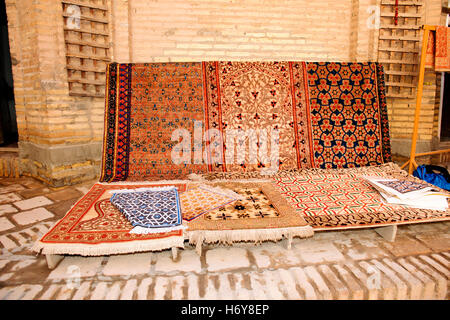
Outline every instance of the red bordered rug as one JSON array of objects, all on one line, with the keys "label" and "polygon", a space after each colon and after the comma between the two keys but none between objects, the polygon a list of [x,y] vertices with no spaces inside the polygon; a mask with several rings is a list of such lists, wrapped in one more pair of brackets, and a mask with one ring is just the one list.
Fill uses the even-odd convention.
[{"label": "red bordered rug", "polygon": [[[33,250],[45,254],[72,254],[89,256],[104,255],[145,251],[161,250],[176,247],[183,247],[184,239],[183,230],[178,230],[166,233],[150,234],[133,234],[129,232],[134,228],[131,224],[109,200],[111,196],[110,190],[142,188],[150,185],[148,184],[131,185],[125,184],[108,185],[97,183],[81,198],[65,216],[38,241],[34,245]],[[152,184],[151,186],[165,186],[174,185],[181,192],[186,191],[186,184]]]}]

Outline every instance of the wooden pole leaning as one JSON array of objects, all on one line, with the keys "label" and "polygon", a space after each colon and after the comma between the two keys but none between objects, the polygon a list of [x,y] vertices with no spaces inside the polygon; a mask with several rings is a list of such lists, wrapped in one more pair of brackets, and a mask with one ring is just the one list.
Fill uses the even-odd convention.
[{"label": "wooden pole leaning", "polygon": [[401,167],[403,168],[409,164],[408,169],[408,173],[411,175],[417,166],[415,159],[416,155],[416,146],[418,135],[419,122],[421,105],[423,92],[423,88],[425,69],[426,53],[430,31],[437,29],[435,26],[425,25],[422,27],[424,31],[422,45],[419,69],[418,90],[417,89],[416,103],[414,123],[412,139],[410,155],[410,160]]}]

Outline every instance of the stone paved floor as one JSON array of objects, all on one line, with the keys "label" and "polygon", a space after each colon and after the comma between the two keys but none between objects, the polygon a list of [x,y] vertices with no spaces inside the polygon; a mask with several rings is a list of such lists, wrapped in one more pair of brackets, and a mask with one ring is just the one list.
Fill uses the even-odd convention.
[{"label": "stone paved floor", "polygon": [[222,246],[205,246],[200,257],[188,243],[174,262],[169,251],[98,257],[66,256],[54,270],[48,270],[45,259],[29,251],[30,245],[67,212],[77,199],[87,192],[93,182],[60,189],[51,189],[31,178],[23,177],[18,179],[0,178],[0,299],[166,299],[449,299],[448,287],[450,275],[450,222],[440,222],[399,227],[395,241],[387,242],[371,229],[348,231],[318,232],[311,239],[294,239],[291,251],[286,249],[286,241],[264,243],[260,245],[246,244],[237,244],[232,247]]}]

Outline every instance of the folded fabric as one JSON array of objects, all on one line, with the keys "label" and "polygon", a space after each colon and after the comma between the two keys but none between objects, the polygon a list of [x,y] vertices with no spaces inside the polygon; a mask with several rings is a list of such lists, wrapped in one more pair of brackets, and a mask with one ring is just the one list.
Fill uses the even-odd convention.
[{"label": "folded fabric", "polygon": [[183,192],[180,196],[183,220],[190,221],[209,211],[220,208],[232,202],[242,198],[242,196],[231,190],[222,188],[205,185],[200,185]]},{"label": "folded fabric", "polygon": [[113,194],[110,200],[113,205],[121,212],[134,227],[129,233],[147,234],[148,233],[160,233],[169,232],[175,230],[183,229],[181,215],[179,195],[176,187],[152,187],[150,188],[140,188],[132,190],[127,189],[111,191]]}]

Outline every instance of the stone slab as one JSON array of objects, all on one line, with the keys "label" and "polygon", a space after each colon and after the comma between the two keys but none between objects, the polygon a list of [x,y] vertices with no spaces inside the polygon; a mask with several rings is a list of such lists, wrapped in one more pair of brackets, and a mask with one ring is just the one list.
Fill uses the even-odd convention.
[{"label": "stone slab", "polygon": [[43,196],[39,196],[20,201],[14,202],[14,205],[18,207],[19,209],[24,210],[28,210],[34,208],[53,204],[53,201],[52,201],[47,198]]},{"label": "stone slab", "polygon": [[1,219],[0,217],[0,231],[3,231],[11,229],[15,227],[15,225],[10,222],[6,217],[2,217]]},{"label": "stone slab", "polygon": [[54,216],[54,215],[46,209],[41,207],[40,208],[36,208],[31,210],[21,212],[14,215],[12,217],[17,223],[21,225],[25,225],[55,217]]}]

